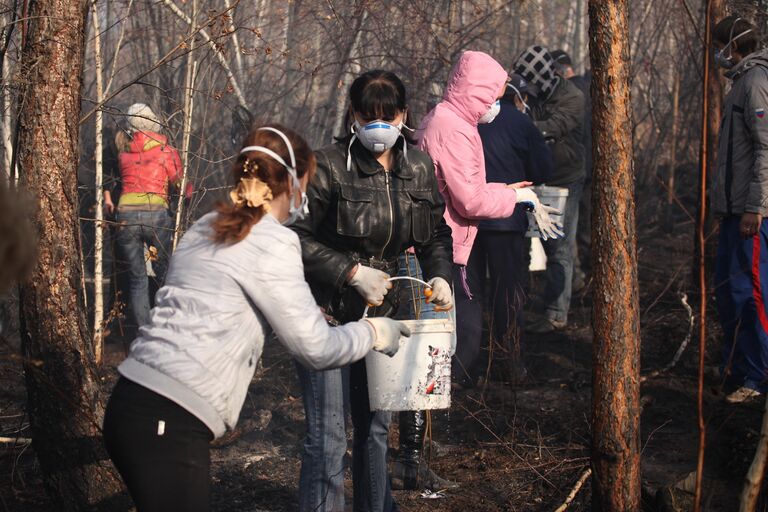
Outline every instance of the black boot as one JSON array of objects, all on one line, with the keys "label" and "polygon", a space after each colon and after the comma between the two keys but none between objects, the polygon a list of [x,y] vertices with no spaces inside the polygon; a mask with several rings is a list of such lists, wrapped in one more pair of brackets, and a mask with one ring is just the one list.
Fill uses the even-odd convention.
[{"label": "black boot", "polygon": [[421,460],[426,424],[426,416],[424,411],[404,411],[399,413],[400,449],[397,457],[393,463],[391,479],[392,488],[396,490],[414,490],[424,488],[439,490],[459,487],[456,483],[441,478],[428,468],[426,463]]}]

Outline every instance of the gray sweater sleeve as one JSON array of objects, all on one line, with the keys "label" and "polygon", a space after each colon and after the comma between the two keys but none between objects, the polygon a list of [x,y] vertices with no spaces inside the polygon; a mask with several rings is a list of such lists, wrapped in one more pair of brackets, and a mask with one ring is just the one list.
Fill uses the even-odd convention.
[{"label": "gray sweater sleeve", "polygon": [[374,341],[375,332],[367,322],[359,321],[336,327],[329,327],[305,280],[298,237],[291,232],[291,241],[275,240],[268,251],[263,252],[255,270],[243,278],[241,285],[258,310],[262,313],[281,342],[300,362],[311,369],[318,370],[344,366],[362,358],[369,352]]},{"label": "gray sweater sleeve", "polygon": [[746,212],[766,214],[768,209],[768,70],[758,66],[744,78],[749,81],[746,85],[745,117],[747,126],[751,135],[754,151],[754,163],[745,208]]}]

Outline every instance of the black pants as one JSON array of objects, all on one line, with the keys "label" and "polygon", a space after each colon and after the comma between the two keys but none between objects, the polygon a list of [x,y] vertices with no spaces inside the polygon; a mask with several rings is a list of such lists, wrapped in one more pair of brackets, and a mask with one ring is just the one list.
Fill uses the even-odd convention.
[{"label": "black pants", "polygon": [[[490,307],[490,320],[493,339],[503,352],[494,354],[494,360],[513,361],[519,357],[523,343],[524,322],[523,315],[528,268],[524,233],[507,231],[481,231],[477,234],[466,268],[466,282],[470,295],[465,288],[460,265],[454,265],[454,284],[456,297],[457,339],[457,348],[452,367],[454,379],[466,385],[473,385],[479,376],[478,361],[482,345],[483,309],[486,301]],[[491,286],[487,296],[485,287],[486,269],[490,277]]]},{"label": "black pants", "polygon": [[114,389],[107,406],[104,423],[104,439],[108,453],[123,479],[139,512],[172,511],[201,512],[210,510],[210,460],[209,443],[214,437],[209,428],[196,417],[175,403],[140,385],[121,377]]}]

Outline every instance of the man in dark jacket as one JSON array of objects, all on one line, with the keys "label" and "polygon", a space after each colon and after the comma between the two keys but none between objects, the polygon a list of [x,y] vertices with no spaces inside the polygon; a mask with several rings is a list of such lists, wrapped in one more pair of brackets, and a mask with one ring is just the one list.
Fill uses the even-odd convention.
[{"label": "man in dark jacket", "polygon": [[550,53],[554,59],[558,74],[565,78],[578,87],[584,96],[585,102],[583,142],[585,153],[585,180],[579,207],[579,214],[577,234],[577,251],[574,262],[573,292],[578,292],[586,283],[585,269],[589,268],[591,261],[591,196],[592,160],[592,145],[591,122],[592,106],[590,89],[591,85],[591,70],[587,70],[583,75],[577,75],[574,70],[570,56],[562,50],[556,50]]},{"label": "man in dark jacket", "polygon": [[572,287],[573,263],[578,223],[579,205],[585,175],[583,138],[584,122],[584,96],[576,86],[556,73],[553,59],[545,47],[533,46],[525,50],[514,64],[514,71],[541,90],[531,114],[535,125],[551,145],[554,162],[554,171],[546,185],[567,188],[568,194],[564,215],[565,238],[543,241],[544,248],[547,255],[546,283],[544,293],[545,315],[540,321],[532,323],[528,328],[529,332],[544,333],[564,328],[567,324]]},{"label": "man in dark jacket", "polygon": [[715,63],[728,70],[725,74],[732,82],[732,87],[725,99],[719,137],[717,160],[710,196],[712,210],[721,220],[715,272],[716,302],[724,336],[723,353],[723,370],[727,380],[739,388],[727,396],[727,402],[738,403],[758,396],[768,390],[768,316],[765,285],[768,281],[768,223],[765,218],[768,213],[768,65],[768,50],[758,50],[759,38],[753,26],[741,18],[731,15],[714,26]]},{"label": "man in dark jacket", "polygon": [[[528,277],[525,233],[529,227],[524,206],[520,204],[510,218],[481,221],[477,238],[468,265],[468,272],[485,273],[487,267],[491,281],[491,324],[493,328],[492,339],[505,353],[494,357],[495,360],[505,360],[512,380],[522,380],[527,372],[519,357],[522,340],[523,323],[524,287]],[[522,76],[513,74],[502,99],[500,113],[492,123],[478,125],[478,130],[482,139],[487,183],[513,183],[528,181],[538,184],[547,180],[553,171],[552,155],[541,134],[525,111],[535,90]],[[472,385],[477,378],[471,366],[463,380],[465,384]]]}]

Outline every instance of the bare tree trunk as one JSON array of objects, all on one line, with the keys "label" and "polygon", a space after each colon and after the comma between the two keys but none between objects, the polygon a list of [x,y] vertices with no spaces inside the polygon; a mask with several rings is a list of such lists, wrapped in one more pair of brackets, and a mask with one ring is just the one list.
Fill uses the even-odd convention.
[{"label": "bare tree trunk", "polygon": [[711,30],[715,23],[725,14],[725,0],[706,0],[704,38],[702,51],[704,79],[702,95],[702,129],[700,147],[700,161],[698,211],[696,222],[694,273],[696,277],[695,287],[699,296],[699,349],[698,394],[697,399],[699,438],[694,503],[694,511],[699,512],[701,508],[706,441],[706,424],[704,416],[704,372],[706,345],[707,299],[707,234],[709,227],[707,208],[707,193],[708,171],[715,163],[714,156],[717,140],[720,113],[722,106],[722,79],[711,62]]},{"label": "bare tree trunk", "polygon": [[[680,76],[674,65],[671,73],[673,74],[672,81],[673,86],[672,95],[672,122],[670,138],[669,157],[669,169],[667,187],[667,205],[668,209],[672,209],[675,198],[674,186],[675,188],[675,176],[677,152],[677,143],[679,123],[679,105],[680,83]],[[670,222],[670,228],[672,227]]]},{"label": "bare tree trunk", "polygon": [[31,3],[23,59],[36,64],[26,69],[23,79],[25,100],[19,130],[19,164],[22,182],[35,197],[37,210],[35,220],[39,233],[39,259],[30,278],[21,288],[24,365],[33,444],[47,490],[54,499],[58,510],[116,509],[114,503],[109,504],[121,490],[121,482],[104,453],[99,427],[103,413],[98,380],[94,367],[94,356],[79,288],[77,167],[80,97],[85,41],[86,3],[67,0],[38,0]]},{"label": "bare tree trunk", "polygon": [[753,460],[746,477],[740,500],[740,505],[739,512],[753,512],[756,508],[768,458],[768,401],[767,399],[764,408],[760,438],[758,444]]},{"label": "bare tree trunk", "polygon": [[572,59],[574,68],[577,74],[584,74],[586,66],[585,59],[585,26],[586,4],[585,0],[576,0],[576,22],[574,38],[574,46],[572,54]]},{"label": "bare tree trunk", "polygon": [[229,12],[229,26],[233,47],[237,72],[238,76],[242,76],[243,70],[242,54],[239,42],[239,37],[237,33],[234,18],[234,10],[232,7],[231,0],[224,0],[225,9]]},{"label": "bare tree trunk", "polygon": [[[232,71],[230,66],[221,49],[211,38],[206,29],[200,29],[199,33],[210,46],[214,53],[218,61],[224,70],[239,104],[244,108],[249,108],[240,87],[237,79]],[[178,17],[191,27],[195,27],[195,20],[191,19],[171,0],[162,0],[165,5]]]},{"label": "bare tree trunk", "polygon": [[0,126],[2,130],[4,166],[3,167],[5,174],[9,182],[14,173],[11,167],[13,164],[13,139],[12,120],[13,114],[12,97],[13,93],[10,84],[11,73],[9,60],[6,56],[3,68],[2,78],[3,90],[2,89],[3,103],[2,122]]},{"label": "bare tree trunk", "polygon": [[[103,113],[100,108],[95,114],[95,189],[96,201],[95,224],[94,259],[94,320],[93,337],[95,362],[99,364],[102,360],[103,342],[104,304],[103,291],[103,236],[104,232],[103,217]],[[97,3],[95,0],[92,5],[92,21],[94,32],[94,55],[96,79],[96,101],[99,105],[103,100],[104,89],[103,84],[100,29]]]},{"label": "bare tree trunk", "polygon": [[176,213],[175,226],[173,237],[173,252],[175,250],[182,233],[183,226],[182,225],[185,194],[188,180],[190,145],[190,139],[192,124],[192,119],[194,104],[194,84],[197,68],[197,61],[192,59],[191,51],[188,55],[186,83],[185,91],[184,116],[182,142],[182,152],[183,156],[182,169],[182,178],[180,184],[179,199]]},{"label": "bare tree trunk", "polygon": [[353,39],[348,46],[341,64],[341,79],[338,83],[340,88],[337,92],[336,97],[336,107],[334,117],[333,131],[331,136],[336,136],[340,134],[342,129],[346,112],[345,108],[347,99],[347,90],[351,84],[354,76],[360,72],[360,66],[358,61],[353,60],[358,51],[363,33],[362,29],[368,17],[368,12],[364,5],[361,8],[362,12],[357,15],[355,28],[352,34]]},{"label": "bare tree trunk", "polygon": [[639,390],[640,336],[638,306],[639,302],[637,268],[632,136],[631,124],[626,121],[632,118],[629,75],[628,0],[589,0],[590,52],[593,75],[592,85],[594,150],[594,183],[592,236],[594,259],[598,263],[594,270],[593,347],[592,446],[593,486],[592,509],[598,511],[640,511],[639,419],[640,415]]}]

